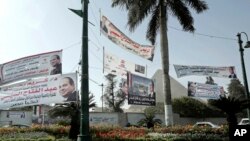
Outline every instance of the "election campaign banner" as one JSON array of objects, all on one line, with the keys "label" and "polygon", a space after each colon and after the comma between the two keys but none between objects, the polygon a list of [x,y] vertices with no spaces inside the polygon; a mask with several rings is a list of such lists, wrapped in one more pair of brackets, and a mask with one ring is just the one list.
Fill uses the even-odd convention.
[{"label": "election campaign banner", "polygon": [[56,51],[45,53],[25,57],[15,60],[2,64],[0,67],[1,72],[0,77],[0,85],[6,83],[13,82],[18,80],[41,76],[59,74],[63,73],[62,72],[62,63],[61,65],[62,50],[58,51]]},{"label": "election campaign banner", "polygon": [[142,45],[132,40],[119,30],[107,17],[103,16],[102,16],[100,24],[100,29],[103,34],[104,35],[109,38],[112,42],[116,44],[122,48],[130,52],[140,56],[144,58],[152,61],[153,60],[155,47],[150,45]]},{"label": "election campaign banner", "polygon": [[153,80],[143,77],[130,73],[128,73],[128,79],[127,77],[128,87],[128,104],[137,105],[143,105],[152,106],[156,104],[156,94],[154,90],[154,84]]},{"label": "election campaign banner", "polygon": [[127,71],[128,71],[135,74],[140,75],[146,76],[146,71],[145,66],[135,64],[119,57],[111,53],[105,52],[104,55],[104,71],[110,74],[116,75],[126,79],[127,77]]},{"label": "election campaign banner", "polygon": [[67,102],[72,101],[76,101],[78,97],[76,90],[77,88],[77,78],[76,73],[70,73],[72,74],[54,75],[53,75],[23,82],[7,86],[5,86],[1,87],[0,92],[0,109],[28,106],[44,104],[59,103]]},{"label": "election campaign banner", "polygon": [[218,99],[222,96],[224,96],[224,88],[221,86],[208,84],[204,84],[196,82],[192,82],[188,81],[188,96],[193,97],[201,98],[212,99]]},{"label": "election campaign banner", "polygon": [[229,78],[237,78],[237,76],[235,72],[235,67],[233,66],[222,67],[204,66],[196,66],[178,65],[174,65],[175,70],[178,78],[191,75],[204,76],[218,77]]}]

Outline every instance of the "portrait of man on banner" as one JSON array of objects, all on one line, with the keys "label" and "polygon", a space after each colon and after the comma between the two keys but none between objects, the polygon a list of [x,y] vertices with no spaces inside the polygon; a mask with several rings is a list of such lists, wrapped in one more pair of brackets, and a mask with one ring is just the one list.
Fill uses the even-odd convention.
[{"label": "portrait of man on banner", "polygon": [[52,68],[50,74],[51,75],[58,74],[62,74],[62,66],[61,59],[59,55],[52,55],[50,59],[50,63]]},{"label": "portrait of man on banner", "polygon": [[104,33],[107,37],[109,33],[109,31],[108,27],[110,23],[109,23],[108,19],[104,16],[102,16],[102,18],[100,22],[100,26],[102,33]]},{"label": "portrait of man on banner", "polygon": [[128,94],[128,87],[127,80],[126,79],[122,79],[121,86],[121,90],[123,93],[124,94],[127,96]]},{"label": "portrait of man on banner", "polygon": [[151,97],[153,97],[154,99],[155,96],[154,83],[152,80],[151,83],[149,85],[149,92],[148,96]]},{"label": "portrait of man on banner", "polygon": [[70,77],[64,77],[60,80],[59,85],[59,92],[62,97],[63,97],[65,102],[74,101],[78,100],[77,99],[77,97],[76,86],[74,80]]},{"label": "portrait of man on banner", "polygon": [[196,88],[197,86],[195,82],[188,82],[188,96],[195,96],[196,92]]},{"label": "portrait of man on banner", "polygon": [[229,78],[237,78],[237,76],[236,76],[234,67],[230,67],[228,68],[230,75],[229,73]]}]

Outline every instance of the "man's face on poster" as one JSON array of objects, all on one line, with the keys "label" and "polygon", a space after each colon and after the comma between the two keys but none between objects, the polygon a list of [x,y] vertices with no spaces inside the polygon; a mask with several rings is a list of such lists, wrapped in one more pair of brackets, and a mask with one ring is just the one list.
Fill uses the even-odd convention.
[{"label": "man's face on poster", "polygon": [[196,87],[195,83],[191,83],[189,87],[189,90],[193,93],[197,92],[196,91]]},{"label": "man's face on poster", "polygon": [[58,59],[58,58],[55,54],[53,57],[52,55],[50,62],[52,66],[54,66],[60,63],[60,59]]},{"label": "man's face on poster", "polygon": [[70,84],[69,79],[65,78],[64,78],[60,81],[59,86],[59,93],[64,97],[68,97],[68,95],[74,92],[75,88],[75,86]]},{"label": "man's face on poster", "polygon": [[230,74],[234,74],[234,69],[235,68],[231,67],[229,69]]}]

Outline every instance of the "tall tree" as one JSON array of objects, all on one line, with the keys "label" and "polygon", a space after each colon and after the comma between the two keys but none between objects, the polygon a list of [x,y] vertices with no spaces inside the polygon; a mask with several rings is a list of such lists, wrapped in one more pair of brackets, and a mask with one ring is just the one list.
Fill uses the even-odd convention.
[{"label": "tall tree", "polygon": [[116,80],[114,75],[108,74],[110,75],[105,76],[105,77],[107,81],[107,87],[106,87],[104,95],[101,98],[103,99],[105,104],[109,110],[109,111],[114,112],[118,112],[122,113],[123,111],[123,109],[121,107],[123,106],[126,99],[126,96],[120,88],[117,91],[116,85],[117,87],[117,80]]},{"label": "tall tree", "polygon": [[168,125],[173,125],[173,116],[171,100],[170,78],[169,77],[169,53],[168,46],[167,25],[168,15],[170,14],[176,17],[179,21],[185,31],[194,32],[195,29],[193,25],[194,20],[189,9],[189,7],[193,8],[198,14],[208,9],[206,2],[202,0],[112,0],[112,7],[120,6],[121,9],[125,8],[128,12],[128,24],[130,31],[134,31],[137,26],[139,26],[145,18],[151,15],[147,29],[146,38],[154,45],[158,31],[160,31],[160,40],[161,52],[163,71],[163,85],[164,85],[163,89],[165,96],[165,123],[168,127]]},{"label": "tall tree", "polygon": [[247,97],[245,95],[245,91],[244,87],[241,83],[239,79],[231,79],[231,81],[228,87],[229,96],[239,99],[243,100],[244,99]]}]

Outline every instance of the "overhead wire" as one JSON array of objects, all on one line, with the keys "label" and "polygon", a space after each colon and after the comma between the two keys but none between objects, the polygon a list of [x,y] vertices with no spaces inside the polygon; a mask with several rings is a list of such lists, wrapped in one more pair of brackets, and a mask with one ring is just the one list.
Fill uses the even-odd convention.
[{"label": "overhead wire", "polygon": [[99,25],[97,21],[94,13],[91,5],[90,4],[90,9],[95,21],[96,25]]},{"label": "overhead wire", "polygon": [[[233,41],[237,40],[237,39],[225,37],[215,35],[207,34],[196,32],[192,33],[200,36],[203,36],[213,38],[221,39],[230,40],[235,40]],[[186,32],[182,29],[180,29],[170,25],[168,25],[169,28],[179,31]]]},{"label": "overhead wire", "polygon": [[80,41],[73,43],[62,49],[65,50],[66,50],[75,46],[76,45],[80,44],[82,42]]}]

